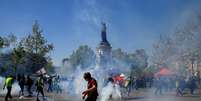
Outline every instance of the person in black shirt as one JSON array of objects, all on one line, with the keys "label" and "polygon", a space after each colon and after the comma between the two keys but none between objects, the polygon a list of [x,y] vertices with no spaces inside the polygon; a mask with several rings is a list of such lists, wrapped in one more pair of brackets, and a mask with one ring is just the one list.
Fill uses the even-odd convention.
[{"label": "person in black shirt", "polygon": [[23,97],[24,95],[24,90],[25,82],[25,78],[24,73],[22,76],[18,75],[18,83],[20,87],[21,91],[19,93],[19,97]]},{"label": "person in black shirt", "polygon": [[30,77],[30,74],[29,76],[28,74],[26,83],[27,87],[27,90],[29,94],[28,96],[31,97],[32,95],[32,91],[31,91],[33,83],[33,81]]}]

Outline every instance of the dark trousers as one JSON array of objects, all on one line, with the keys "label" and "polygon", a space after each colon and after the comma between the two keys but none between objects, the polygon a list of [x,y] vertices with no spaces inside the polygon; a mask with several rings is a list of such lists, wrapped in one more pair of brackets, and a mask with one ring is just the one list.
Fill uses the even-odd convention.
[{"label": "dark trousers", "polygon": [[177,88],[176,91],[176,95],[180,95],[183,96],[183,94],[181,88]]},{"label": "dark trousers", "polygon": [[23,95],[22,96],[25,94],[24,93],[24,85],[20,85],[21,91],[20,89],[19,96]]},{"label": "dark trousers", "polygon": [[85,101],[96,101],[97,100],[97,96],[89,96],[91,97],[87,97]]},{"label": "dark trousers", "polygon": [[49,84],[48,89],[47,91],[50,92],[54,91],[52,89],[52,84]]},{"label": "dark trousers", "polygon": [[162,87],[157,87],[155,91],[156,96],[157,95],[159,91],[159,94],[162,94]]},{"label": "dark trousers", "polygon": [[28,85],[27,90],[29,94],[30,97],[32,94],[32,90],[31,92],[32,85]]},{"label": "dark trousers", "polygon": [[194,92],[194,88],[190,88],[190,92],[193,96]]},{"label": "dark trousers", "polygon": [[41,94],[44,98],[44,94],[43,89],[42,87],[37,87],[37,99],[39,95],[40,92]]},{"label": "dark trousers", "polygon": [[5,99],[5,101],[8,101],[8,98],[11,98],[12,99],[11,93],[12,87],[7,87],[7,93]]}]

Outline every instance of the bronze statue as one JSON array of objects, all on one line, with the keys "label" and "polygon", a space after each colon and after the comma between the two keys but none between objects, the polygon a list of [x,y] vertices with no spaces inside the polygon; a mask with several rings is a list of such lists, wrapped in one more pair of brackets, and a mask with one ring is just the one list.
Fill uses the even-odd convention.
[{"label": "bronze statue", "polygon": [[109,42],[107,41],[106,30],[106,24],[104,23],[102,23],[102,33],[101,31],[102,42]]}]

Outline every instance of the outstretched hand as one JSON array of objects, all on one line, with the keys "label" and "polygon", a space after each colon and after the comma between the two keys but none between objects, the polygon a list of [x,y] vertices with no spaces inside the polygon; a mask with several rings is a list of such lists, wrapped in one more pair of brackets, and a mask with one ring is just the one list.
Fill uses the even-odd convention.
[{"label": "outstretched hand", "polygon": [[81,98],[84,100],[88,92],[89,91],[85,91],[83,92],[82,93],[83,97]]},{"label": "outstretched hand", "polygon": [[87,93],[87,91],[85,91],[81,94],[86,95]]}]

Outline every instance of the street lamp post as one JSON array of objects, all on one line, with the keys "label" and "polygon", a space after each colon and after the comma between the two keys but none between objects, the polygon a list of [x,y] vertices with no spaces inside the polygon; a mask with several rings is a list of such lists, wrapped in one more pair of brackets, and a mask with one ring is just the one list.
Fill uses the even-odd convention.
[{"label": "street lamp post", "polygon": [[191,60],[192,69],[191,67],[192,71],[192,75],[194,76],[194,63],[195,59],[193,57],[189,60]]}]

